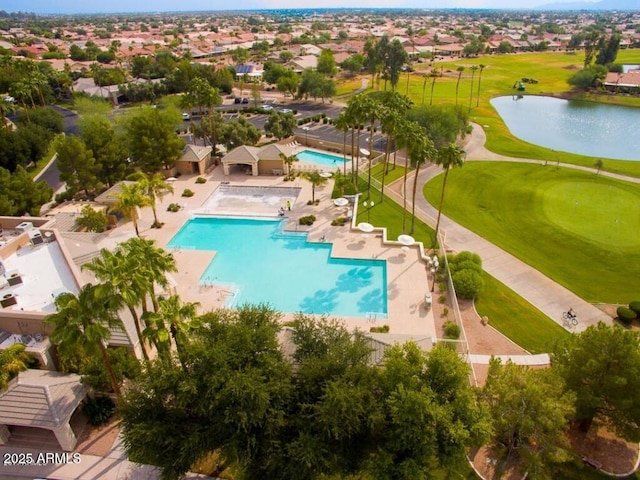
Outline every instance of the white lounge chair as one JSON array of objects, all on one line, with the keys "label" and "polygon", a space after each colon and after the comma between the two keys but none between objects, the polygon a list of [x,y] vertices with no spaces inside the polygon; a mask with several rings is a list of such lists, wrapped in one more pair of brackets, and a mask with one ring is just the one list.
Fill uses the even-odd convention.
[{"label": "white lounge chair", "polygon": [[425,304],[428,308],[429,307],[432,305],[432,296],[430,292],[427,292],[425,295]]}]

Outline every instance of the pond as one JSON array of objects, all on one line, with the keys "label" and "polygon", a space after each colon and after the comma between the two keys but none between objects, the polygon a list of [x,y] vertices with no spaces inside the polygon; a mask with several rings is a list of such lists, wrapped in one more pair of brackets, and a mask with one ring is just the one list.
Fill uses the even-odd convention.
[{"label": "pond", "polygon": [[527,142],[560,151],[595,157],[640,161],[640,137],[638,129],[640,122],[640,108],[603,104],[592,102],[559,99],[551,97],[524,95],[515,95],[492,98],[491,102],[513,135]]}]

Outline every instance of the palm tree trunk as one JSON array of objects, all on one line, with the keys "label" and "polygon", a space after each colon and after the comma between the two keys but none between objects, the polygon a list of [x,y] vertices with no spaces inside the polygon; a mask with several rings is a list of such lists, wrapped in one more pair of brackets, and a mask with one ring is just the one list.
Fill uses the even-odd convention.
[{"label": "palm tree trunk", "polygon": [[354,128],[352,128],[351,133],[351,163],[352,177],[352,181],[355,187],[357,185],[356,181],[355,172],[355,160],[354,155],[355,149],[355,145]]},{"label": "palm tree trunk", "polygon": [[435,231],[434,232],[434,240],[432,246],[432,248],[436,246],[437,242],[437,238],[441,216],[444,199],[445,190],[448,173],[450,169],[446,169],[442,187],[440,200],[438,209],[438,213]]},{"label": "palm tree trunk", "polygon": [[346,178],[346,140],[347,132],[346,128],[343,132],[343,174]]},{"label": "palm tree trunk", "polygon": [[403,210],[402,233],[406,233],[406,211],[407,199],[406,190],[408,171],[408,158],[406,158],[405,163],[405,170],[403,180]]},{"label": "palm tree trunk", "polygon": [[436,80],[437,77],[434,74],[431,87],[430,100],[430,105],[432,105],[434,89],[435,84]]},{"label": "palm tree trunk", "polygon": [[104,364],[113,390],[118,399],[121,395],[121,391],[113,371],[112,367],[108,358],[106,348],[104,344],[100,341],[100,347],[102,359]]},{"label": "palm tree trunk", "polygon": [[416,162],[416,166],[413,186],[412,201],[412,216],[410,234],[414,234],[415,218],[415,206],[417,191],[418,177],[420,166],[420,162]]},{"label": "palm tree trunk", "polygon": [[133,318],[137,336],[140,343],[143,356],[146,361],[149,361],[149,356],[145,346],[141,328],[140,324],[140,320],[134,307],[128,304],[127,306]]},{"label": "palm tree trunk", "polygon": [[140,238],[140,235],[137,220],[137,213],[135,210],[135,206],[132,212],[132,220],[134,227],[136,235]]},{"label": "palm tree trunk", "polygon": [[424,83],[423,81],[422,98],[422,105],[424,105],[425,101],[426,84],[427,82],[428,77],[425,74]]},{"label": "palm tree trunk", "polygon": [[387,173],[390,153],[390,143],[389,136],[387,136],[387,140],[385,150],[385,155],[382,175],[381,194],[380,198],[380,202],[382,202],[384,197],[384,193],[385,179]]}]

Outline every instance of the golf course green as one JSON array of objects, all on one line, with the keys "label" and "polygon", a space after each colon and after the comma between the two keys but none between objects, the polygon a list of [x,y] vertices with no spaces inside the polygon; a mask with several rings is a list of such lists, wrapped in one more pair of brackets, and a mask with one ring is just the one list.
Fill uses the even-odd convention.
[{"label": "golf course green", "polygon": [[[509,252],[590,302],[617,303],[625,304],[640,297],[640,277],[638,273],[640,258],[640,185],[610,178],[594,173],[548,165],[474,161],[465,163],[462,168],[451,169],[447,183],[443,211],[447,216]],[[439,175],[425,185],[423,193],[432,206],[438,204],[443,175]]]}]

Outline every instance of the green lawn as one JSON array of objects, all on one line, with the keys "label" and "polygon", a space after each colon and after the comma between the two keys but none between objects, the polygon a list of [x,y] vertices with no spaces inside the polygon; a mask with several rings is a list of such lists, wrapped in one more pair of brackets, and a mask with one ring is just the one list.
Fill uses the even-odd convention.
[{"label": "green lawn", "polygon": [[[389,185],[398,179],[403,177],[405,171],[405,167],[401,165],[394,166],[392,162],[392,156],[389,161],[389,167],[388,172],[385,176],[385,185]],[[383,165],[381,162],[372,168],[372,177],[380,182],[382,181]],[[409,173],[414,169],[410,168],[409,167]]]},{"label": "green lawn", "polygon": [[[638,185],[609,178],[593,173],[540,165],[490,162],[468,162],[461,168],[451,170],[447,184],[444,211],[446,215],[514,255],[590,302],[620,303],[625,304],[637,297],[640,287],[637,270],[640,259],[640,190]],[[439,175],[425,186],[423,193],[431,204],[437,204],[441,188],[443,175]]]},{"label": "green lawn", "polygon": [[485,284],[483,291],[478,295],[475,301],[475,307],[480,316],[488,316],[490,325],[532,354],[549,353],[555,342],[570,335],[566,330],[501,282],[485,272],[483,276]]},{"label": "green lawn", "polygon": [[[487,148],[497,153],[521,158],[550,159],[592,167],[598,158],[553,151],[547,148],[525,142],[514,137],[489,102],[493,97],[514,94],[513,85],[516,80],[526,77],[538,79],[538,84],[526,84],[526,94],[557,96],[640,107],[640,97],[585,94],[572,91],[566,80],[583,66],[584,52],[538,52],[513,55],[490,55],[471,59],[463,58],[447,62],[436,62],[432,65],[426,64],[416,64],[419,71],[408,76],[409,82],[407,90],[407,75],[403,74],[398,85],[399,92],[408,94],[416,105],[427,104],[457,104],[467,108],[472,121],[484,126],[487,133]],[[640,177],[640,162],[617,160],[605,160],[605,170]],[[640,49],[620,50],[617,63],[640,63]],[[441,73],[433,86],[433,99],[431,99],[431,78],[425,83],[423,75],[434,69]],[[479,69],[473,76],[470,66],[484,64],[478,97]],[[456,85],[458,81],[457,67],[464,67],[460,81],[456,100]],[[380,89],[385,83],[381,82]]]}]

